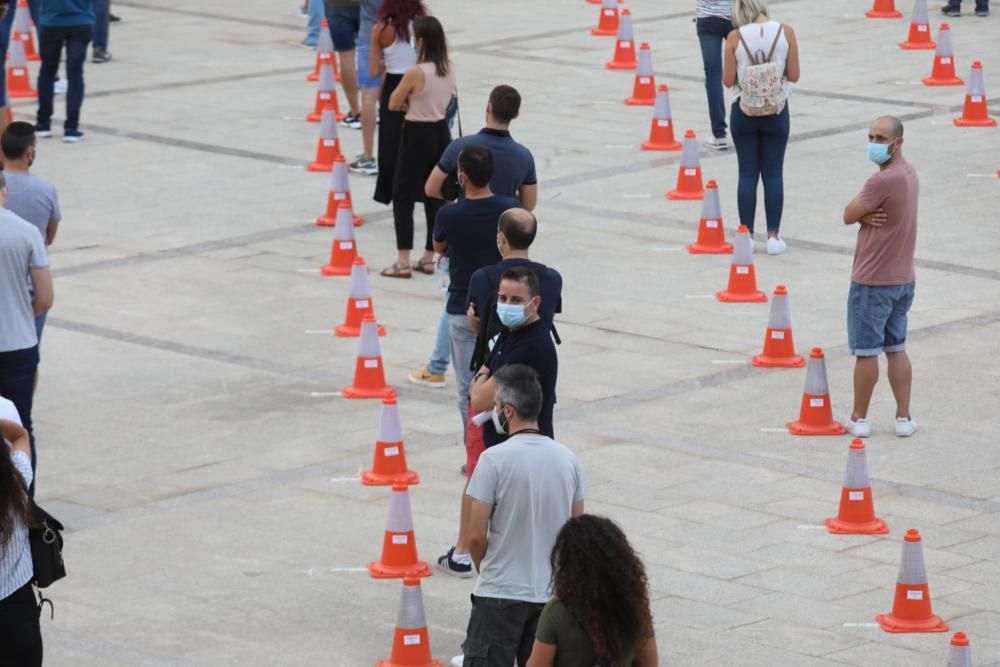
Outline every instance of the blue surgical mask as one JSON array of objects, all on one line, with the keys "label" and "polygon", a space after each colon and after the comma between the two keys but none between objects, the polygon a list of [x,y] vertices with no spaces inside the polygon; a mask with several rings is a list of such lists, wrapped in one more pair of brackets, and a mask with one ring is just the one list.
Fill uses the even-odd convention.
[{"label": "blue surgical mask", "polygon": [[868,158],[877,165],[881,165],[885,163],[890,159],[891,155],[889,151],[889,144],[870,143],[868,143],[867,154]]},{"label": "blue surgical mask", "polygon": [[528,318],[526,311],[526,306],[523,304],[510,304],[496,303],[496,311],[501,323],[509,329],[515,329],[524,325]]}]

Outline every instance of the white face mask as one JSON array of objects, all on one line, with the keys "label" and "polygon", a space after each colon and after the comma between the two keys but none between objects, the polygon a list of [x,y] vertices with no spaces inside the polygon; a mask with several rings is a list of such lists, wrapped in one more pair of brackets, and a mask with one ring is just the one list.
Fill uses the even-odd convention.
[{"label": "white face mask", "polygon": [[494,428],[497,434],[506,434],[510,422],[506,418],[504,423],[501,422],[500,416],[502,413],[502,405],[499,409],[495,406],[492,413],[491,418]]}]

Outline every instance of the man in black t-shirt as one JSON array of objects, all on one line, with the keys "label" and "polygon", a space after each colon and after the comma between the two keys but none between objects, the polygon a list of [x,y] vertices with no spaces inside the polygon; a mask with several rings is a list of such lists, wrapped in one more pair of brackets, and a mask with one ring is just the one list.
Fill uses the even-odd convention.
[{"label": "man in black t-shirt", "polygon": [[[492,409],[495,396],[495,384],[490,377],[502,366],[515,363],[527,365],[535,370],[541,383],[543,399],[538,421],[541,433],[554,438],[553,409],[556,399],[556,384],[558,368],[557,354],[548,324],[539,314],[541,303],[541,289],[537,275],[529,267],[519,266],[508,270],[501,277],[497,298],[497,314],[506,328],[499,338],[483,365],[474,377],[470,391],[470,397],[473,409],[478,412]],[[484,425],[483,438],[486,449],[504,441],[507,434],[498,433],[491,420]]]}]

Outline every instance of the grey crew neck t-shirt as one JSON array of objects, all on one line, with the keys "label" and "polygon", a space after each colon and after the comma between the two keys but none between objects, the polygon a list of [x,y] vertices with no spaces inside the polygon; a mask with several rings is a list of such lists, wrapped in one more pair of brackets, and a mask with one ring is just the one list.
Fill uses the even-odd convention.
[{"label": "grey crew neck t-shirt", "polygon": [[55,187],[47,181],[33,174],[28,174],[5,172],[5,176],[8,188],[8,197],[6,203],[6,208],[37,227],[45,240],[48,226],[51,223],[59,223],[61,219],[61,212]]},{"label": "grey crew neck t-shirt", "polygon": [[474,499],[494,506],[489,525],[487,549],[473,593],[477,596],[540,603],[548,602],[551,573],[549,558],[556,535],[572,514],[572,505],[584,499],[585,484],[581,468],[572,450],[550,438],[539,434],[523,434],[514,436],[484,452],[469,483],[467,494]]},{"label": "grey crew neck t-shirt", "polygon": [[48,260],[44,240],[36,227],[8,210],[0,208],[0,353],[34,347],[38,343],[31,295],[27,286],[31,268],[48,267]]}]

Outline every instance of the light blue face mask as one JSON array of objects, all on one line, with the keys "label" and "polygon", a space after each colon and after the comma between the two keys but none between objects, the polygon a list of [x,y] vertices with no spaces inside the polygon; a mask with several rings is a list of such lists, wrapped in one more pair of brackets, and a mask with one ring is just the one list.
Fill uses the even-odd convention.
[{"label": "light blue face mask", "polygon": [[524,325],[528,318],[526,311],[526,306],[523,304],[508,304],[496,303],[496,311],[501,323],[509,329],[515,329]]},{"label": "light blue face mask", "polygon": [[868,158],[877,165],[881,165],[887,162],[891,157],[889,150],[889,144],[881,144],[868,142],[867,154]]}]

